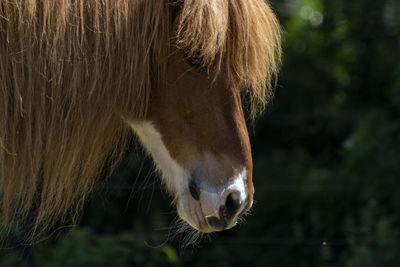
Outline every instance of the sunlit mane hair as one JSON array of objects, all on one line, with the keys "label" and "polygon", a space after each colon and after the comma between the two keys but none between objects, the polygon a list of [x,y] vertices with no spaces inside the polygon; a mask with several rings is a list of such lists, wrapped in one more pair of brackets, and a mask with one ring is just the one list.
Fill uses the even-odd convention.
[{"label": "sunlit mane hair", "polygon": [[251,105],[251,117],[264,107],[272,93],[270,84],[276,74],[280,51],[280,39],[279,26],[273,13],[263,0],[184,0],[180,1],[146,0],[26,0],[12,1],[0,0],[0,173],[1,207],[3,226],[16,221],[31,224],[33,236],[38,236],[57,222],[76,217],[97,177],[109,175],[104,170],[111,172],[123,153],[129,139],[129,129],[125,122],[128,118],[145,118],[152,89],[162,87],[167,58],[172,48],[184,51],[190,55],[201,56],[205,63],[227,67],[236,83],[249,93]]}]

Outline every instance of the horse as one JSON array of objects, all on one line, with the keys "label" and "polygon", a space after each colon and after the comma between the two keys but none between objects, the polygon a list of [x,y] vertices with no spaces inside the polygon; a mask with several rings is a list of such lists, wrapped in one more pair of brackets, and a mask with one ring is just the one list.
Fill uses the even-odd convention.
[{"label": "horse", "polygon": [[99,178],[109,176],[120,160],[133,131],[153,159],[181,219],[199,232],[221,231],[233,227],[240,216],[252,206],[254,193],[251,149],[242,100],[246,99],[249,117],[252,121],[265,107],[272,97],[280,60],[280,25],[269,4],[262,0],[0,0],[0,181],[2,226],[31,224],[32,237],[41,235],[60,222],[77,219],[88,195]]}]

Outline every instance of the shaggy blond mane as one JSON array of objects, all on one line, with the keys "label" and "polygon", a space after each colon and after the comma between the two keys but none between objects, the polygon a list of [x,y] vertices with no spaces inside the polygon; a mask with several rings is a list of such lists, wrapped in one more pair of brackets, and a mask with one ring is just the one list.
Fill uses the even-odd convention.
[{"label": "shaggy blond mane", "polygon": [[162,86],[167,56],[173,47],[183,50],[190,54],[201,56],[206,64],[226,65],[239,85],[250,93],[252,117],[264,107],[272,93],[270,84],[276,74],[280,51],[280,40],[279,27],[275,17],[263,0],[192,0],[172,1],[150,0],[57,0],[0,0],[0,183],[2,223],[8,225],[17,221],[21,223],[32,222],[34,236],[38,236],[57,222],[76,217],[93,185],[106,164],[111,171],[118,162],[127,144],[129,129],[123,119],[145,118],[150,99],[151,89]]}]

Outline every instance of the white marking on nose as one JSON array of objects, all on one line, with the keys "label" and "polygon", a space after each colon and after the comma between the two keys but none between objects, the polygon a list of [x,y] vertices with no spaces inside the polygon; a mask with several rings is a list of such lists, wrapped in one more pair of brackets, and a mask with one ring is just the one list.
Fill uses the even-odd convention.
[{"label": "white marking on nose", "polygon": [[224,187],[223,194],[225,196],[232,192],[236,192],[240,193],[240,194],[239,198],[242,203],[246,200],[247,194],[246,183],[247,185],[247,170],[243,169],[236,178],[229,183]]},{"label": "white marking on nose", "polygon": [[234,191],[240,201],[240,203],[244,203],[247,197],[247,170],[244,168],[235,178],[223,186],[216,189],[201,183],[200,188],[200,200],[203,212],[206,217],[216,216],[214,217],[221,218],[219,213],[220,207],[225,205],[228,195]]}]

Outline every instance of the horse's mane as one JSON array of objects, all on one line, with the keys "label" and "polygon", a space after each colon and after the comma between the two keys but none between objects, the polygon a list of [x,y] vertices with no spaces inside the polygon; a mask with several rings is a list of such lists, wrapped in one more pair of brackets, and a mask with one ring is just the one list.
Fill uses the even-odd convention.
[{"label": "horse's mane", "polygon": [[264,106],[272,92],[270,83],[276,73],[280,49],[280,38],[278,24],[269,7],[261,0],[191,0],[175,1],[145,0],[58,0],[30,0],[12,1],[0,0],[0,177],[1,207],[3,226],[15,221],[25,223],[30,222],[35,237],[59,221],[76,217],[93,185],[96,178],[104,174],[104,164],[110,172],[121,157],[129,139],[129,130],[123,118],[140,118],[146,115],[151,91],[162,86],[166,61],[172,45],[191,54],[200,55],[207,64],[225,64],[241,87],[248,90],[252,104],[251,115]]}]

